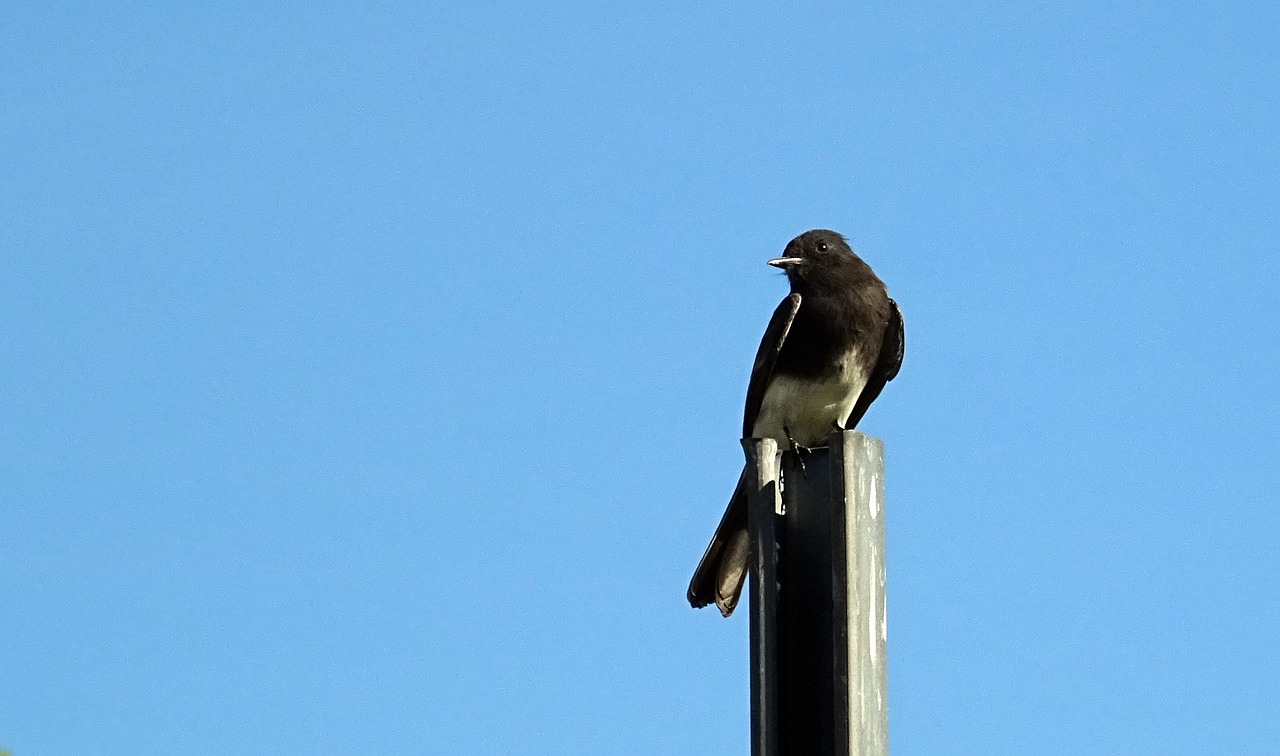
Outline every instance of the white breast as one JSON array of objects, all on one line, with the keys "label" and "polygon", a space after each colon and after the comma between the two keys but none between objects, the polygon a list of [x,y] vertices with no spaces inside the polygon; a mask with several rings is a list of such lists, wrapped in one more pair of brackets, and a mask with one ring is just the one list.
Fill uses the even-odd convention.
[{"label": "white breast", "polygon": [[788,443],[788,434],[798,444],[809,447],[822,445],[829,434],[846,421],[868,378],[859,368],[857,349],[847,352],[841,360],[838,372],[818,383],[786,376],[774,376],[767,389],[751,435],[757,438],[775,438],[782,447]]}]

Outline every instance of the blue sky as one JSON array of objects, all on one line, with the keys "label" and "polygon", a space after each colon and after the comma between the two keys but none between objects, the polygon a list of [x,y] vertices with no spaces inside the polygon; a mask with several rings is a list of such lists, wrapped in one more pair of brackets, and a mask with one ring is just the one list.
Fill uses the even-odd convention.
[{"label": "blue sky", "polygon": [[542,5],[8,3],[0,12],[0,591],[0,746],[19,756],[102,754],[745,754],[748,742],[746,621],[688,609],[683,590],[737,476],[742,401],[755,344],[786,282],[763,263],[807,227],[840,229],[888,283],[907,320],[907,361],[862,426],[887,442],[891,740],[895,754],[1280,754],[1280,515],[1276,503],[1280,153],[1280,7],[1273,3],[969,3]]}]

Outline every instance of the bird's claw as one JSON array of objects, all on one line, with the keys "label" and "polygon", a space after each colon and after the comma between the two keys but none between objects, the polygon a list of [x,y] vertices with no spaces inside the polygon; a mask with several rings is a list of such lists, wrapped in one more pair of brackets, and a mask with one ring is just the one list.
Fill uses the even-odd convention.
[{"label": "bird's claw", "polygon": [[791,453],[793,453],[801,469],[802,475],[807,478],[807,471],[803,455],[811,452],[811,448],[800,445],[796,442],[792,436],[788,428],[784,427]]}]

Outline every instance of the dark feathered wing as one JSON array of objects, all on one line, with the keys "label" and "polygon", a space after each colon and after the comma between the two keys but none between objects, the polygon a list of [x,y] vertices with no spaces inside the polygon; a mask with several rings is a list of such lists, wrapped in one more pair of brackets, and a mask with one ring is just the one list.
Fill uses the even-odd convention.
[{"label": "dark feathered wing", "polygon": [[742,437],[747,439],[751,435],[779,354],[801,304],[801,294],[792,293],[782,300],[774,312],[763,336],[753,365],[745,404]]},{"label": "dark feathered wing", "polygon": [[874,400],[878,397],[886,383],[892,380],[898,374],[904,355],[905,339],[903,319],[895,300],[889,299],[889,316],[877,361],[844,426],[846,430],[854,429]]},{"label": "dark feathered wing", "polygon": [[[687,594],[688,601],[696,609],[714,602],[726,618],[732,613],[738,602],[747,573],[747,557],[745,534],[747,525],[746,493],[741,475],[722,519],[691,580]],[[744,411],[743,438],[750,436],[765,395],[777,358],[801,304],[801,294],[792,293],[782,301],[776,309],[762,338],[752,369]]]}]

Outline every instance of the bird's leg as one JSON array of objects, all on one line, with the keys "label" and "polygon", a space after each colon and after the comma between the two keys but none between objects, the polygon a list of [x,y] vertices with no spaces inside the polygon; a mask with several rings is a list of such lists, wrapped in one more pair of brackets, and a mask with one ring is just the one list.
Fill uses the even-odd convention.
[{"label": "bird's leg", "polygon": [[802,446],[797,443],[792,436],[788,428],[784,426],[784,430],[791,450],[795,455],[797,461],[800,466],[803,476],[807,478],[807,471],[802,454],[812,451],[807,447]]}]

